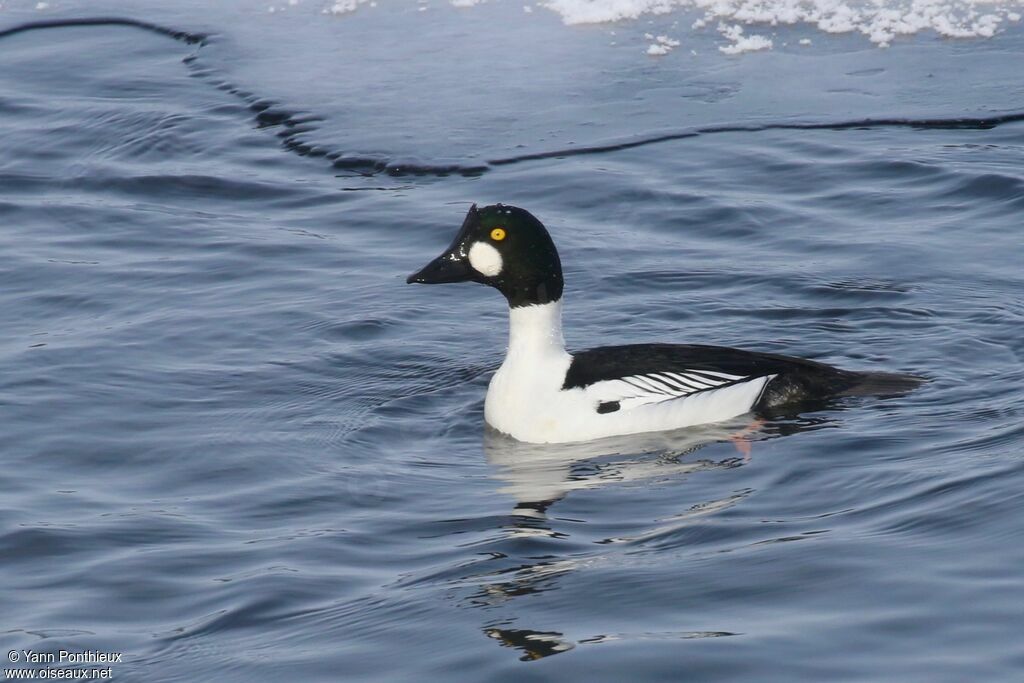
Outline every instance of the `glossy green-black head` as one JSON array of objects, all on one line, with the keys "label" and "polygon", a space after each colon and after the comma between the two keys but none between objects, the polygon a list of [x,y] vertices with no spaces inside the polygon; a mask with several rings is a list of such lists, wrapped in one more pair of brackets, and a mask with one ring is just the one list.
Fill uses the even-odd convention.
[{"label": "glossy green-black head", "polygon": [[548,303],[560,299],[563,291],[563,280],[559,257],[549,234],[541,222],[524,209],[497,204],[479,209],[474,204],[469,210],[459,232],[447,250],[420,270],[407,278],[407,282],[428,284],[473,281],[493,286],[503,294],[511,307]]}]

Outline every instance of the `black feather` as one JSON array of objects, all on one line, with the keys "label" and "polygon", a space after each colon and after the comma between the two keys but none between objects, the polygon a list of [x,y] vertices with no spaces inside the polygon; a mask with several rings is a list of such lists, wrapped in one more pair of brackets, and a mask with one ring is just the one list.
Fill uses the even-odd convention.
[{"label": "black feather", "polygon": [[[873,392],[871,378],[878,374],[847,371],[818,362],[789,356],[704,345],[637,344],[596,348],[575,353],[564,381],[562,389],[584,388],[598,382],[659,373],[685,373],[689,371],[708,371],[740,376],[745,380],[772,375],[777,375],[765,388],[754,408],[758,409],[839,395],[860,395],[866,393],[890,393],[897,385],[902,388],[915,386],[920,380],[909,376],[887,376],[901,381],[879,382],[879,392]],[[612,412],[612,407],[599,404],[597,412]]]}]

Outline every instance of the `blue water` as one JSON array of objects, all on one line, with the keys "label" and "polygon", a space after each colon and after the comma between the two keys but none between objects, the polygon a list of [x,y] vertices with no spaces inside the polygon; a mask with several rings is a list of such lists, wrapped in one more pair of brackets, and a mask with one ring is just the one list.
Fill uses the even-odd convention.
[{"label": "blue water", "polygon": [[[374,41],[362,81],[350,48],[335,58],[332,32],[359,32],[359,22],[417,32],[416,12],[385,11],[315,23],[316,15],[293,15],[275,30],[263,15],[135,13],[214,36],[200,47],[125,25],[46,29],[0,38],[0,463],[0,650],[123,652],[113,678],[123,681],[382,680],[1015,681],[1024,669],[1024,415],[1023,122],[978,129],[897,127],[716,133],[613,151],[486,166],[494,158],[635,139],[720,121],[829,121],[869,116],[984,115],[1012,110],[1021,76],[1007,56],[1022,46],[1021,29],[976,43],[915,39],[885,52],[841,37],[811,53],[754,55],[675,66],[585,44],[595,33],[541,22],[536,31],[562,32],[566,61],[592,59],[585,83],[555,69],[521,81],[507,125],[462,76],[490,85],[488,56],[474,66],[443,46],[483,47],[477,27],[501,7],[462,14],[438,43],[442,69],[407,64],[380,82],[386,51]],[[729,438],[749,422],[569,446],[530,447],[483,430],[482,397],[505,348],[505,310],[497,293],[476,286],[410,287],[403,280],[447,245],[470,202],[523,205],[549,225],[566,267],[566,335],[571,348],[645,340],[712,343],[805,356],[851,368],[917,372],[930,383],[903,398],[851,400],[762,426],[749,435],[749,456]],[[417,164],[481,167],[471,172],[397,174]],[[0,28],[39,16],[0,13]],[[346,78],[335,88],[326,76],[341,61]],[[822,86],[832,72],[859,89]],[[413,92],[400,114],[385,102]],[[530,60],[557,58],[547,41]],[[944,59],[962,66],[952,75],[933,67]],[[246,39],[274,29],[281,43]],[[796,99],[767,97],[790,83]],[[897,84],[935,69],[908,91]]]}]

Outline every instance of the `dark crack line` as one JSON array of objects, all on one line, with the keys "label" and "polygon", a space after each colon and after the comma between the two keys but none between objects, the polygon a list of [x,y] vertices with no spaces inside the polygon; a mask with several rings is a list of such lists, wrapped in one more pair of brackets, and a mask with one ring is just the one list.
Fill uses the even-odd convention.
[{"label": "dark crack line", "polygon": [[834,122],[799,123],[730,124],[695,128],[634,140],[545,152],[541,152],[489,160],[487,165],[494,166],[507,165],[537,160],[613,152],[704,135],[748,132],[752,133],[779,130],[835,130],[897,128],[907,128],[927,130],[943,129],[988,130],[1009,123],[1024,121],[1024,112],[1013,112],[984,117],[916,118],[896,118],[862,119]]},{"label": "dark crack line", "polygon": [[90,18],[62,19],[31,22],[0,30],[0,39],[17,34],[38,30],[57,28],[92,26],[121,26],[137,28],[168,37],[189,44],[194,44],[201,47],[207,43],[208,35],[176,30],[148,22],[129,18],[111,17],[92,17]]},{"label": "dark crack line", "polygon": [[315,123],[323,119],[312,114],[288,110],[277,102],[262,98],[219,77],[215,71],[202,65],[199,59],[199,51],[210,43],[211,35],[178,30],[136,19],[116,17],[92,17],[31,22],[0,30],[0,39],[36,30],[90,26],[116,26],[136,28],[167,37],[197,48],[183,60],[192,75],[242,100],[251,113],[258,128],[277,129],[275,133],[284,149],[300,156],[326,159],[334,169],[368,177],[384,174],[395,177],[414,176],[478,176],[496,167],[541,160],[608,153],[707,135],[731,133],[754,133],[778,130],[831,130],[836,131],[856,129],[905,128],[924,130],[988,130],[1004,124],[1024,121],[1024,112],[1014,112],[978,117],[921,118],[866,118],[847,121],[744,124],[727,124],[692,128],[637,139],[498,158],[477,165],[404,163],[385,157],[332,150],[305,140],[302,135],[316,131]]}]

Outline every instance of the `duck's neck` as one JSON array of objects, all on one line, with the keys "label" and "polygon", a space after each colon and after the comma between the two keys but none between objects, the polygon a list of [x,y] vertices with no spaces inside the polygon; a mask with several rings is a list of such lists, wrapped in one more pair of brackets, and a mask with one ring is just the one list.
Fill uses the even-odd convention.
[{"label": "duck's neck", "polygon": [[561,299],[546,303],[510,308],[510,325],[508,357],[523,355],[532,356],[549,353],[566,354],[562,331],[561,314]]}]

